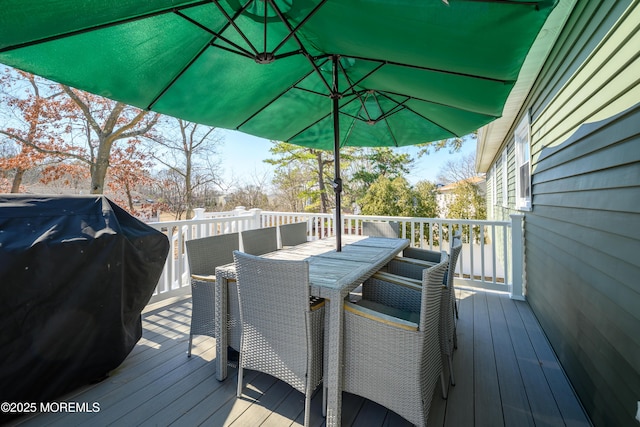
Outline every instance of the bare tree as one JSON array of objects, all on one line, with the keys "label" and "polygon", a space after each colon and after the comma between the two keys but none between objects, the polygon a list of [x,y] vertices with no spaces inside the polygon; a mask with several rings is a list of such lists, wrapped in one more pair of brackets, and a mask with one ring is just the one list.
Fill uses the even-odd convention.
[{"label": "bare tree", "polygon": [[139,142],[138,138],[149,134],[159,118],[159,114],[146,112],[119,102],[73,89],[67,86],[51,82],[20,71],[7,68],[2,75],[2,84],[20,88],[9,97],[3,97],[3,102],[12,107],[19,126],[1,128],[0,132],[21,146],[21,151],[5,169],[13,166],[15,173],[13,188],[19,187],[19,182],[25,170],[47,159],[54,159],[62,171],[55,171],[52,176],[59,176],[72,173],[79,163],[88,167],[91,177],[90,192],[94,194],[103,194],[105,187],[105,182],[111,159],[112,150],[118,141]]},{"label": "bare tree", "polygon": [[173,198],[173,204],[177,209],[176,203],[183,205],[186,216],[191,217],[196,204],[206,202],[196,200],[198,194],[205,194],[213,185],[220,186],[221,182],[219,175],[221,166],[218,157],[217,147],[223,142],[223,137],[216,132],[216,128],[171,118],[165,125],[166,129],[162,135],[157,135],[149,138],[153,145],[149,150],[156,161],[163,165],[170,171],[171,185],[174,190],[174,194],[180,194],[180,199]]},{"label": "bare tree", "polygon": [[450,160],[442,166],[438,174],[437,179],[439,183],[447,184],[471,179],[479,175],[475,172],[475,153],[471,153],[454,160]]}]

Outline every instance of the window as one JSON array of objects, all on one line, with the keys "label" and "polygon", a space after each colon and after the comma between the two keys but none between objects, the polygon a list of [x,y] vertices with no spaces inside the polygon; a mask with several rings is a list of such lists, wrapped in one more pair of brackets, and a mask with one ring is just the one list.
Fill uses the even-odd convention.
[{"label": "window", "polygon": [[515,152],[516,174],[516,208],[520,210],[531,210],[531,202],[530,147],[530,119],[528,113],[522,120],[516,129],[515,134]]},{"label": "window", "polygon": [[502,153],[501,159],[502,167],[502,207],[508,207],[508,173],[507,152],[507,148],[505,148]]}]

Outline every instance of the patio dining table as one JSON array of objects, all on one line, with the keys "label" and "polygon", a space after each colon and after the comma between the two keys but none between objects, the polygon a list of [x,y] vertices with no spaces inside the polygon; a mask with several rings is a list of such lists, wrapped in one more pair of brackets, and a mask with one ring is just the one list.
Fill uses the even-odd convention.
[{"label": "patio dining table", "polygon": [[[327,377],[323,380],[328,393],[326,426],[339,426],[341,419],[342,343],[343,301],[348,294],[392,259],[410,243],[407,239],[347,235],[342,237],[343,247],[341,253],[335,250],[335,238],[320,239],[266,254],[261,256],[272,259],[309,260],[310,295],[327,299],[326,332],[329,336],[324,340],[329,346],[325,348],[328,364],[325,370]],[[221,381],[227,377],[227,348],[229,336],[227,327],[228,299],[228,291],[227,280],[236,278],[235,267],[232,263],[216,268],[216,320],[215,324],[216,342],[216,378]]]}]

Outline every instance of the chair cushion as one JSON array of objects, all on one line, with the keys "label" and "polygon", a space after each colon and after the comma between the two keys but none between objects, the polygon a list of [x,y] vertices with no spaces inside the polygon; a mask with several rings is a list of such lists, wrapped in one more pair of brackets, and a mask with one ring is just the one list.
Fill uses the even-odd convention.
[{"label": "chair cushion", "polygon": [[345,300],[345,310],[350,312],[367,318],[376,321],[392,326],[408,330],[418,330],[419,317],[419,313],[414,313],[386,306],[382,304],[366,300],[362,300],[355,304]]}]

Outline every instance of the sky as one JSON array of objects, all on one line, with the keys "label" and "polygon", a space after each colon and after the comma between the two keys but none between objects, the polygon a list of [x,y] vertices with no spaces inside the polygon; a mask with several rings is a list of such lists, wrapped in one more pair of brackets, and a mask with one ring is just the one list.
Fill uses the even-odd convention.
[{"label": "sky", "polygon": [[[218,150],[222,159],[224,171],[224,181],[230,183],[234,182],[238,185],[254,183],[256,178],[263,178],[266,174],[269,178],[269,183],[273,172],[273,166],[267,164],[262,161],[271,157],[269,150],[271,144],[269,140],[248,135],[240,132],[220,129],[224,139],[224,143]],[[442,165],[450,161],[455,161],[468,154],[476,151],[476,140],[471,140],[464,143],[460,152],[452,153],[445,149],[438,152],[431,150],[430,154],[417,160],[417,147],[404,147],[395,149],[402,153],[408,153],[416,159],[413,171],[406,177],[411,184],[424,180],[435,181]]]}]

